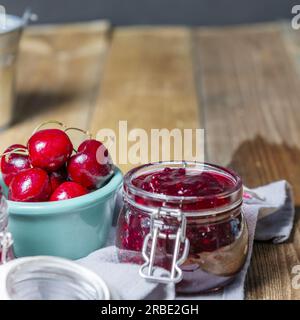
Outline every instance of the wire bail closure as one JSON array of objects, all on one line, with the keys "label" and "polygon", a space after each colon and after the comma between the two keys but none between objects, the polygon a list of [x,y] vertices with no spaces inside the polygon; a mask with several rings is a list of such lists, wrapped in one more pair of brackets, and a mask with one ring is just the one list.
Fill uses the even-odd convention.
[{"label": "wire bail closure", "polygon": [[[145,262],[141,267],[139,271],[140,276],[149,281],[161,283],[177,283],[181,281],[183,276],[182,271],[179,267],[187,259],[189,251],[189,241],[186,237],[186,218],[180,209],[169,211],[160,208],[151,215],[150,226],[150,231],[145,238],[143,243],[142,254]],[[154,276],[155,269],[154,265],[158,239],[171,240],[175,240],[174,250],[172,258],[172,264],[169,276]],[[170,230],[170,226],[164,222],[163,218],[176,218],[179,224],[177,232],[169,233],[165,233],[162,231]],[[151,249],[149,258],[147,251],[150,240],[152,240]],[[179,257],[180,245],[184,244],[183,254]]]}]

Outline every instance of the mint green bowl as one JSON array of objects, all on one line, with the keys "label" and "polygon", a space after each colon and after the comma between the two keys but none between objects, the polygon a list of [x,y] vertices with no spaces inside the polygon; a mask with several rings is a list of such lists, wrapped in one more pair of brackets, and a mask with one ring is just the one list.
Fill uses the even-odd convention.
[{"label": "mint green bowl", "polygon": [[[43,255],[57,256],[72,259],[79,259],[104,246],[107,240],[108,234],[111,228],[117,192],[122,183],[122,172],[117,168],[114,175],[110,181],[100,189],[83,196],[69,200],[53,202],[31,203],[8,201],[9,215],[9,230],[12,234],[14,239],[14,250],[16,257]],[[0,176],[0,183],[5,192],[7,192],[7,188]]]}]

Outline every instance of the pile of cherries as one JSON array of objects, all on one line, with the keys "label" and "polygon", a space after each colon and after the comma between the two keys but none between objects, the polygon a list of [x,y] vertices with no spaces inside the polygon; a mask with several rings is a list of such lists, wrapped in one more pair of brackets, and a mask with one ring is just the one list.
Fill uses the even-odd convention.
[{"label": "pile of cherries", "polygon": [[9,190],[8,197],[10,201],[31,202],[38,202],[66,200],[84,195],[103,186],[113,174],[113,166],[108,151],[103,144],[99,141],[92,139],[91,136],[80,144],[77,151],[74,150],[73,145],[67,133],[68,130],[73,129],[83,132],[83,130],[74,128],[66,128],[61,122],[62,129],[53,128],[49,129],[40,129],[46,122],[36,129],[28,141],[26,146],[19,144],[15,144],[6,149],[4,153],[1,157],[1,170],[3,179]]}]

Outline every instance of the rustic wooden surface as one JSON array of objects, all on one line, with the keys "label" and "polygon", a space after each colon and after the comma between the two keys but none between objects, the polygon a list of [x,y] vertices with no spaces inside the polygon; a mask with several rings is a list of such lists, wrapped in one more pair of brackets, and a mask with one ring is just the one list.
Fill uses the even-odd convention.
[{"label": "rustic wooden surface", "polygon": [[[101,84],[101,92],[97,101],[96,107],[92,122],[92,133],[104,127],[118,131],[119,120],[128,120],[128,131],[134,128],[143,128],[149,133],[152,128],[165,128],[170,129],[177,128],[181,129],[190,128],[194,129],[198,127],[198,115],[197,100],[193,75],[193,64],[191,59],[190,36],[189,30],[180,28],[164,29],[152,29],[144,28],[136,29],[127,28],[114,31],[113,39]],[[133,167],[134,164],[119,164],[124,172]],[[130,148],[130,142],[127,147]],[[116,157],[119,158],[119,152]]]},{"label": "rustic wooden surface", "polygon": [[[300,52],[300,35],[298,31],[292,31],[289,25],[284,23],[237,27],[188,29],[179,27],[173,28],[118,28],[112,31],[105,22],[77,26],[32,28],[27,32],[23,40],[19,67],[17,115],[14,126],[0,134],[0,145],[1,149],[14,142],[24,142],[36,124],[49,118],[62,120],[71,125],[89,129],[95,133],[103,127],[117,130],[119,120],[128,120],[128,128],[143,128],[148,132],[153,128],[206,128],[206,160],[229,166],[238,171],[248,186],[252,187],[278,179],[287,179],[294,187],[297,213],[295,226],[290,240],[284,244],[256,243],[247,281],[247,299],[300,299],[300,291],[291,288],[291,269],[296,264],[300,264],[300,228],[299,215],[300,197]],[[121,169],[126,172],[132,165],[122,164]]]}]

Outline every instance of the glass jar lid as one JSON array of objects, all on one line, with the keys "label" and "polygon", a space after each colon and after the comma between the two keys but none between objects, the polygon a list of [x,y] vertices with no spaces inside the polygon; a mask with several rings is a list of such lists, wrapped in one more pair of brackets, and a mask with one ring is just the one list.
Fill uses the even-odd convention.
[{"label": "glass jar lid", "polygon": [[41,256],[29,257],[16,259],[0,267],[0,299],[9,300],[106,300],[110,299],[109,289],[103,280],[93,272],[74,262],[62,258]]}]

